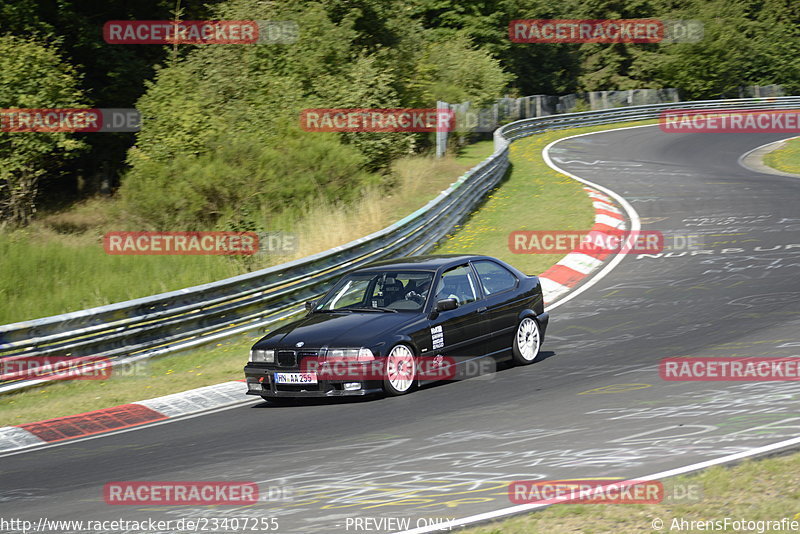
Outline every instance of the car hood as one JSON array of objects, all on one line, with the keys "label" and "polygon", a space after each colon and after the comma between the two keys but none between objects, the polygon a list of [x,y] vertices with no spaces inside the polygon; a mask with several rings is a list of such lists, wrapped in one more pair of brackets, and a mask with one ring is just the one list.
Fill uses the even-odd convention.
[{"label": "car hood", "polygon": [[352,312],[339,312],[321,313],[317,312],[275,330],[257,342],[254,348],[295,348],[300,341],[306,348],[335,347],[355,347],[370,346],[380,342],[387,332],[399,329],[419,318],[418,314],[402,313]]}]

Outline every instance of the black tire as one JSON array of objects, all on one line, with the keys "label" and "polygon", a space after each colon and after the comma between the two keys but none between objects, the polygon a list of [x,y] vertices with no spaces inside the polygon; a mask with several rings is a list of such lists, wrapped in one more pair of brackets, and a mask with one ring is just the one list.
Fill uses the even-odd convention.
[{"label": "black tire", "polygon": [[383,385],[383,389],[388,396],[398,396],[406,394],[414,388],[417,374],[416,359],[411,348],[403,344],[398,344],[392,348],[386,358]]},{"label": "black tire", "polygon": [[534,362],[539,354],[541,346],[541,331],[538,323],[534,318],[526,317],[519,324],[515,332],[512,349],[514,362],[519,365],[528,365]]}]

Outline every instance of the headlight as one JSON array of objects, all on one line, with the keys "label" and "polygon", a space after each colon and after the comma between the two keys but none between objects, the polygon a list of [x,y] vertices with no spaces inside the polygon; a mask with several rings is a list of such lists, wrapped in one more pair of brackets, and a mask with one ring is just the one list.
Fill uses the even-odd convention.
[{"label": "headlight", "polygon": [[325,353],[325,360],[330,361],[342,360],[351,361],[370,361],[375,359],[371,350],[367,348],[339,348],[327,349]]},{"label": "headlight", "polygon": [[250,362],[265,363],[274,363],[274,350],[264,350],[256,349],[250,351]]}]

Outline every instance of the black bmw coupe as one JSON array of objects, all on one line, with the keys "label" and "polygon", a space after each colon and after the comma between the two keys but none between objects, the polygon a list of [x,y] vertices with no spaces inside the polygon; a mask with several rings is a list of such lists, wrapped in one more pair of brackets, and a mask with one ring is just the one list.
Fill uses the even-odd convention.
[{"label": "black bmw coupe", "polygon": [[319,300],[306,303],[308,313],[302,318],[272,331],[253,346],[245,372],[249,393],[273,402],[285,398],[361,395],[384,392],[389,395],[403,395],[423,381],[448,379],[457,375],[453,370],[484,358],[496,361],[511,359],[521,365],[532,364],[539,352],[550,316],[544,310],[542,290],[538,277],[525,275],[506,263],[491,257],[471,255],[430,255],[380,261],[347,273]]}]

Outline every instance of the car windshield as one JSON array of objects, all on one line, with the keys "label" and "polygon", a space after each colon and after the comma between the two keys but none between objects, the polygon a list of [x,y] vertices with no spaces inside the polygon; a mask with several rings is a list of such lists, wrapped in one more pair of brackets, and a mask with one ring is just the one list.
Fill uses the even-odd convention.
[{"label": "car windshield", "polygon": [[387,271],[356,272],[346,276],[315,306],[314,311],[356,311],[379,312],[412,312],[421,310],[427,297],[434,273],[426,271]]}]

